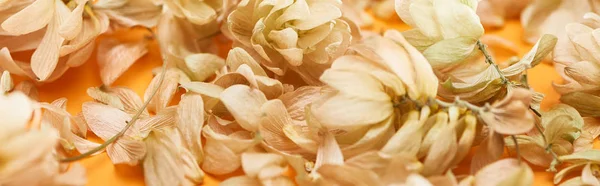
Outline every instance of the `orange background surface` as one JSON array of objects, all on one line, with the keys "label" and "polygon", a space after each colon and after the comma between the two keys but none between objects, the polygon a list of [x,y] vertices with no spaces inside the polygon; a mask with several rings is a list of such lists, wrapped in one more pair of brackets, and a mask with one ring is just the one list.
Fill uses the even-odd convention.
[{"label": "orange background surface", "polygon": [[[101,86],[101,81],[94,53],[92,59],[82,66],[70,69],[57,81],[39,86],[40,101],[49,102],[62,97],[68,98],[67,110],[73,114],[80,113],[82,103],[93,100],[86,93],[86,88]],[[141,166],[113,165],[106,154],[104,153],[79,161],[87,168],[88,185],[144,185],[143,170]],[[125,86],[132,89],[141,96],[152,78],[151,70],[162,65],[157,43],[153,42],[149,48],[149,53],[137,62],[117,80],[114,86]],[[558,103],[559,96],[552,87],[552,82],[561,83],[561,78],[550,63],[542,63],[529,71],[529,80],[532,87],[537,91],[544,93],[546,96],[542,103],[542,110],[546,110]],[[486,34],[495,34],[514,42],[518,48],[519,56],[523,56],[532,46],[522,41],[523,31],[518,21],[509,21],[504,28],[492,30],[486,30]],[[397,17],[393,19],[385,21],[376,20],[375,25],[367,29],[379,31],[391,28],[402,30],[407,30],[408,26],[404,25]],[[554,174],[545,172],[544,168],[532,167],[535,172],[535,185],[552,185],[552,179]],[[221,181],[231,176],[242,174],[240,170],[233,174],[222,176],[207,175],[204,182],[205,185],[217,185]],[[126,40],[142,36],[144,32],[137,31],[133,32],[125,32],[103,37],[115,37],[122,40]],[[470,155],[453,171],[457,175],[469,173]],[[223,58],[227,52],[227,45],[219,52]],[[597,149],[599,144],[595,143]]]}]

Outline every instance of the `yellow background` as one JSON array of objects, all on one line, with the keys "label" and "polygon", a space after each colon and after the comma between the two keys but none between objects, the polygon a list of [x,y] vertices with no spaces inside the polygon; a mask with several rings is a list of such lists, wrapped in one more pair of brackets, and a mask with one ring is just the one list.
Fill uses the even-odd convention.
[{"label": "yellow background", "polygon": [[[86,88],[100,86],[101,82],[95,55],[84,65],[76,68],[72,68],[57,81],[39,86],[40,96],[40,101],[49,102],[62,97],[68,98],[67,110],[73,114],[80,113],[82,103],[93,100],[86,93]],[[80,161],[87,169],[88,185],[144,185],[143,171],[141,166],[113,165],[107,155],[103,153]],[[152,77],[152,69],[161,66],[161,60],[157,43],[153,42],[149,48],[149,53],[137,62],[117,80],[114,86],[127,86],[142,96]],[[542,103],[542,110],[546,110],[559,102],[559,96],[552,88],[552,82],[560,83],[561,79],[551,64],[542,63],[529,71],[530,84],[536,90],[547,95]],[[532,46],[522,41],[523,31],[518,21],[509,21],[507,25],[500,29],[486,31],[487,34],[496,34],[513,42],[518,46],[519,56],[525,54]],[[377,21],[369,30],[382,30],[388,28],[393,28],[406,31],[407,26],[402,24],[398,18],[385,21]],[[535,185],[552,185],[553,173],[546,173],[543,168],[533,167],[535,174]],[[145,33],[142,29],[137,31],[121,32],[108,37],[115,37],[122,40],[127,40],[140,37]],[[241,174],[241,170],[229,175],[217,177],[209,175],[205,178],[205,185],[216,185],[221,181],[232,175]],[[470,155],[454,171],[456,175],[468,174]],[[224,58],[229,46],[223,46],[220,54]],[[596,142],[596,149],[600,145]]]}]

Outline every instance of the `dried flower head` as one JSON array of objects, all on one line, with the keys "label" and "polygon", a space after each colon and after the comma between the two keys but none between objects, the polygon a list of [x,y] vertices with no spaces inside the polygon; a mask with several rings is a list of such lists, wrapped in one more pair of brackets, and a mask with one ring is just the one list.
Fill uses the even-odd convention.
[{"label": "dried flower head", "polygon": [[344,53],[353,40],[357,39],[352,30],[353,24],[340,19],[342,15],[340,7],[342,3],[338,0],[329,0],[319,1],[315,0],[281,1],[246,0],[239,3],[237,8],[228,17],[228,29],[236,46],[244,47],[252,56],[269,70],[280,76],[284,75],[289,68],[299,74],[301,78],[309,84],[321,84],[318,79],[322,72],[330,66],[333,60]]},{"label": "dried flower head", "polygon": [[55,148],[59,141],[57,131],[53,128],[33,128],[36,126],[35,122],[40,122],[39,118],[39,110],[36,102],[32,101],[25,95],[19,92],[6,95],[0,94],[0,117],[4,119],[0,123],[3,129],[0,133],[0,157],[2,157],[0,164],[0,184],[5,185],[84,185],[86,181],[84,168],[80,164],[75,164],[68,170],[59,163],[56,158],[57,152]]}]

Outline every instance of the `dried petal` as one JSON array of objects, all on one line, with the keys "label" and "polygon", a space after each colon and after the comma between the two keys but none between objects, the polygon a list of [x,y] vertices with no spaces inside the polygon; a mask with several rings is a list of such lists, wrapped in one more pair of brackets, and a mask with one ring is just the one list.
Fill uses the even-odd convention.
[{"label": "dried petal", "polygon": [[110,85],[116,81],[133,63],[145,55],[148,51],[147,47],[147,43],[144,39],[136,42],[122,43],[116,40],[112,39],[110,40],[102,40],[98,47],[97,58],[98,66],[99,64],[101,78],[104,85]]},{"label": "dried petal", "polygon": [[245,86],[241,85],[235,85],[226,89],[221,93],[220,98],[223,103],[227,108],[232,115],[240,125],[245,129],[249,131],[256,131],[260,122],[261,115],[262,111],[261,112],[260,108],[267,100],[262,92],[258,90]]}]

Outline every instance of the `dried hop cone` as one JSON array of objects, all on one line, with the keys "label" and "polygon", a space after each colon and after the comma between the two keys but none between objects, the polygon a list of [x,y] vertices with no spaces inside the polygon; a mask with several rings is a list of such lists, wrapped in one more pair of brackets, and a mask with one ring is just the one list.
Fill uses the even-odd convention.
[{"label": "dried hop cone", "polygon": [[570,23],[565,27],[566,37],[559,38],[558,44],[553,53],[557,71],[562,75],[565,80],[565,84],[554,85],[557,91],[562,94],[561,101],[574,107],[580,112],[582,116],[600,116],[600,112],[594,108],[598,108],[600,97],[595,91],[600,87],[600,81],[598,80],[600,69],[600,57],[594,54],[598,48],[597,32],[600,28],[600,16],[593,13],[589,13],[584,16],[586,20],[581,23]]},{"label": "dried hop cone", "polygon": [[352,40],[352,23],[342,20],[341,1],[337,0],[309,0],[287,1],[246,0],[239,3],[238,7],[228,17],[228,28],[234,40],[234,45],[243,47],[268,69],[278,75],[284,75],[288,68],[298,73],[303,80],[310,84],[321,84],[318,80],[323,71],[329,67],[334,59],[343,54]]}]

